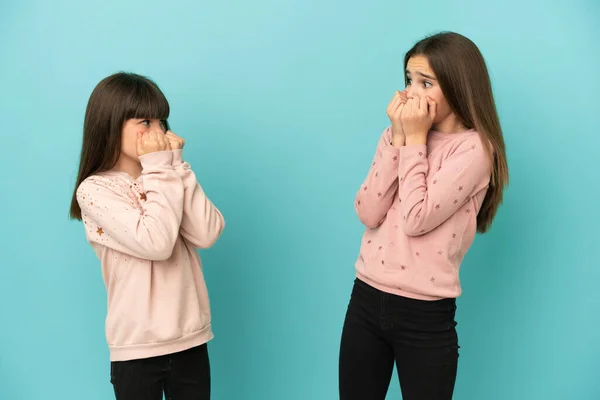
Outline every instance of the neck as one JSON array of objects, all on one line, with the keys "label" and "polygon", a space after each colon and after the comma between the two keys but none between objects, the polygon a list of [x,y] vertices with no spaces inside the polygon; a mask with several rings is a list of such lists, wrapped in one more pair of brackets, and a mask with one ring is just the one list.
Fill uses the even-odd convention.
[{"label": "neck", "polygon": [[112,169],[112,170],[122,172],[128,173],[132,178],[137,179],[141,174],[142,168],[140,162],[132,159],[121,154],[120,158]]},{"label": "neck", "polygon": [[458,119],[454,114],[451,114],[439,123],[433,125],[432,129],[438,132],[448,134],[462,132],[468,130]]}]

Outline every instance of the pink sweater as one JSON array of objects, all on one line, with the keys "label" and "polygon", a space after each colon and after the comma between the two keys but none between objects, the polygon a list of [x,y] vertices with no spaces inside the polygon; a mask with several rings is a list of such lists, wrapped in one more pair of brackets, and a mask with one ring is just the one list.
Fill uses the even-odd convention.
[{"label": "pink sweater", "polygon": [[372,166],[365,181],[356,196],[355,208],[361,222],[367,227],[356,264],[357,277],[377,289],[401,296],[425,300],[458,297],[461,293],[459,267],[476,234],[476,218],[487,191],[491,175],[491,162],[479,134],[472,130],[460,133],[447,134],[431,131],[426,145],[409,145],[397,149],[390,144],[392,139],[391,128],[387,128],[384,132],[379,142]]},{"label": "pink sweater", "polygon": [[111,362],[144,358],[178,352],[207,342],[213,337],[208,294],[197,249],[210,247],[220,235],[224,227],[224,220],[221,214],[205,195],[189,165],[182,160],[181,150],[152,153],[139,157],[144,171],[136,181],[126,173],[108,172],[88,177],[78,188],[77,199],[81,209],[87,238],[101,262],[102,274],[107,291],[108,313],[106,320],[106,334]]}]

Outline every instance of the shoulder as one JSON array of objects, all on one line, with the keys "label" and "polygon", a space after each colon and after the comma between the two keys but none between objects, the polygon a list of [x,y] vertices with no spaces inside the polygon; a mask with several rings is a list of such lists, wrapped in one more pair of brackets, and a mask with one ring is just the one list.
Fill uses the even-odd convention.
[{"label": "shoulder", "polygon": [[485,135],[478,132],[472,132],[461,144],[461,160],[462,168],[473,177],[475,184],[474,190],[476,191],[489,185],[493,172],[493,148],[489,139]]},{"label": "shoulder", "polygon": [[467,132],[457,134],[449,143],[449,150],[446,154],[446,161],[450,160],[455,167],[454,172],[467,171],[471,174],[475,174],[483,179],[487,179],[492,173],[493,160],[490,141],[477,131],[472,130]]},{"label": "shoulder", "polygon": [[85,179],[78,187],[77,192],[78,197],[91,196],[96,193],[104,193],[108,191],[113,191],[118,188],[117,182],[114,178],[100,174],[96,174],[98,175],[93,175]]},{"label": "shoulder", "polygon": [[469,155],[476,158],[481,157],[488,158],[491,153],[491,144],[488,139],[478,132],[473,130],[467,132],[456,134],[456,138],[453,138],[452,143],[452,149],[450,153],[450,157],[454,154]]},{"label": "shoulder", "polygon": [[127,181],[123,178],[115,174],[107,173],[103,173],[93,175],[85,179],[79,186],[77,190],[77,199],[81,206],[85,205],[82,203],[91,203],[95,200],[100,201],[113,198],[114,199],[135,199],[135,195],[133,195],[132,188],[133,184]]}]

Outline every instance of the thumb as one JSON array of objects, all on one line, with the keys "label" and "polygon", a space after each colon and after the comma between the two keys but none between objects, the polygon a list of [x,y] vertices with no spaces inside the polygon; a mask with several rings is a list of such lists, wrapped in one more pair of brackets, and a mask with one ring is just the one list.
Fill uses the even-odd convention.
[{"label": "thumb", "polygon": [[400,118],[402,115],[405,105],[405,103],[401,103],[397,110],[396,116],[397,114],[397,118]]},{"label": "thumb", "polygon": [[428,110],[428,114],[430,118],[433,121],[435,119],[437,111],[437,103],[432,98],[428,97],[427,96]]}]

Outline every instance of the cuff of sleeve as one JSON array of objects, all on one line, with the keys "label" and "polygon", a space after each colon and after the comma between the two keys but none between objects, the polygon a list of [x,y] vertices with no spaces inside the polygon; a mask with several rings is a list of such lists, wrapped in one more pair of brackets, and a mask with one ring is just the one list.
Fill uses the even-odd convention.
[{"label": "cuff of sleeve", "polygon": [[154,169],[172,169],[173,157],[172,151],[161,151],[157,152],[149,153],[139,157],[140,162],[142,166],[143,170]]},{"label": "cuff of sleeve", "polygon": [[391,143],[385,142],[381,151],[381,158],[387,163],[391,166],[397,167],[399,162],[400,154],[400,149],[395,147]]},{"label": "cuff of sleeve", "polygon": [[172,163],[173,167],[179,167],[183,165],[184,164],[182,156],[183,149],[175,149],[177,150],[172,150],[173,155],[173,159]]},{"label": "cuff of sleeve", "polygon": [[427,146],[419,144],[420,145],[411,145],[403,146],[400,150],[401,159],[407,162],[413,162],[421,160],[427,160]]},{"label": "cuff of sleeve", "polygon": [[392,156],[397,155],[399,155],[400,149],[393,146],[390,142],[386,142],[384,149],[383,147],[383,152]]}]

